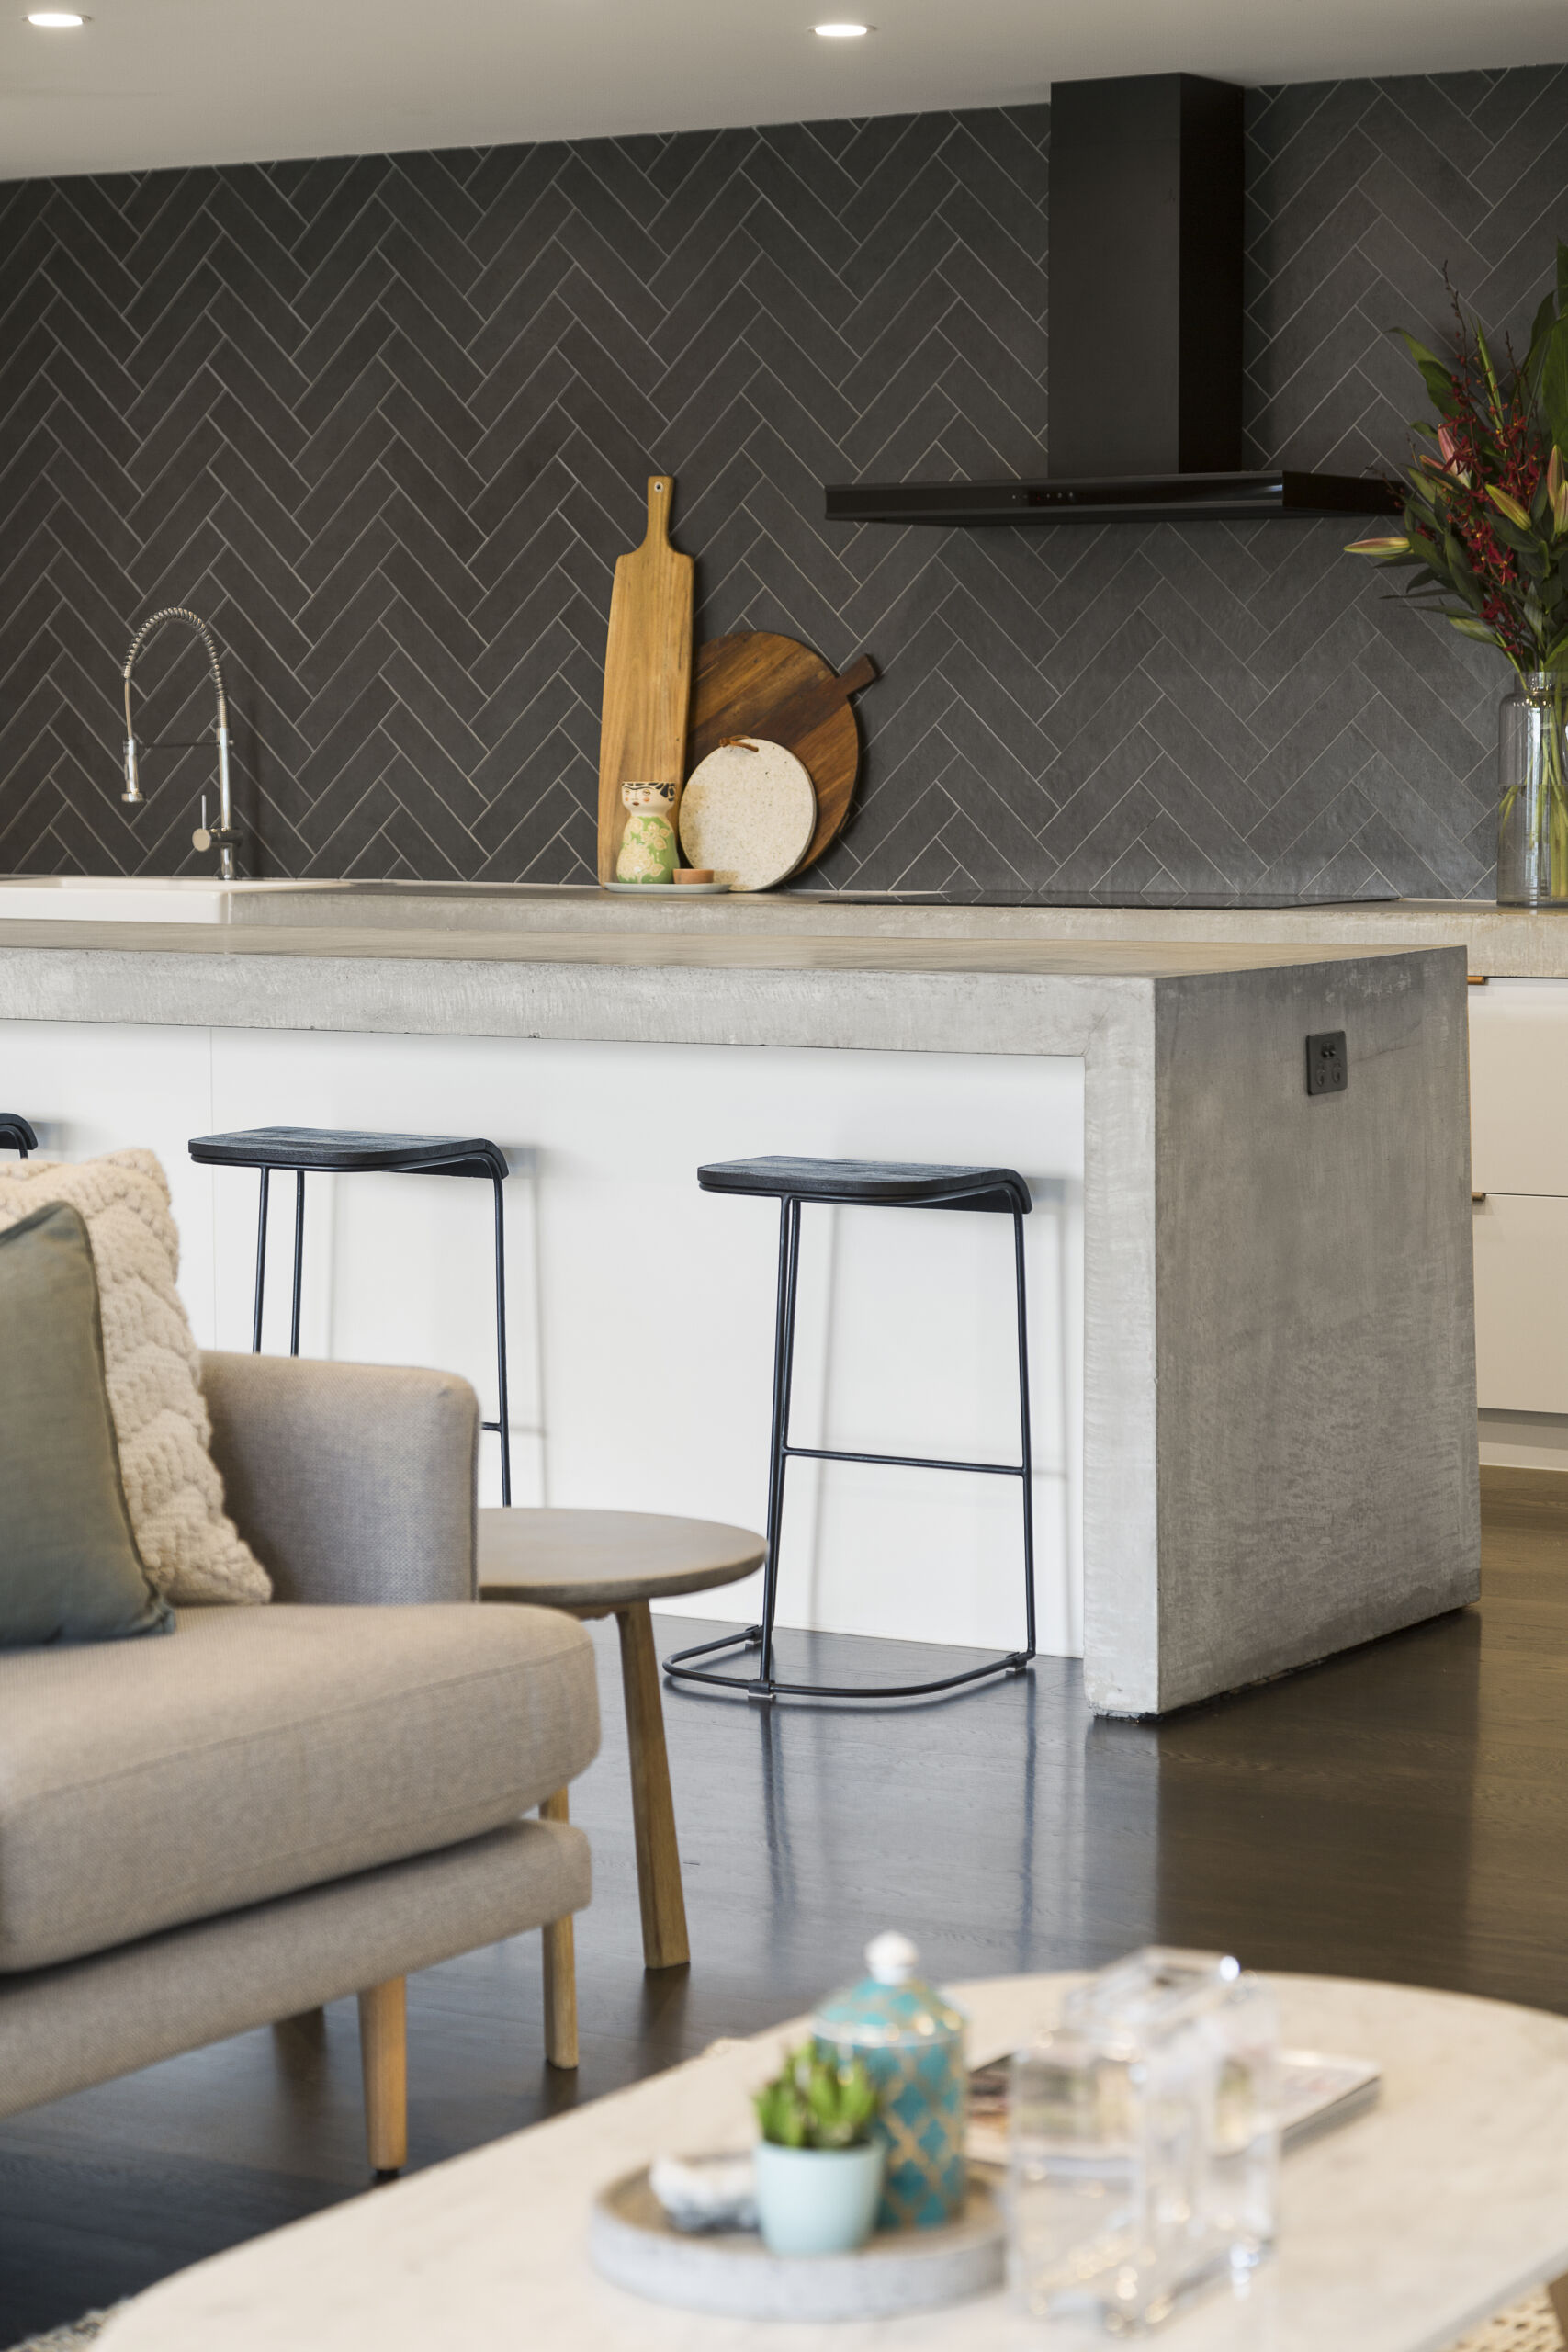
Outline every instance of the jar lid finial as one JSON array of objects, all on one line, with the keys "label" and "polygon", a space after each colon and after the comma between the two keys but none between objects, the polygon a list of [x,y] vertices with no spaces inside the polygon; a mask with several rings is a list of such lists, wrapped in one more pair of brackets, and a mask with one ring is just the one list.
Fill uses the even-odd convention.
[{"label": "jar lid finial", "polygon": [[876,1937],[866,1948],[865,1960],[872,1977],[880,1984],[894,1985],[908,1983],[914,1976],[919,1963],[918,1949],[908,1937],[892,1929]]}]

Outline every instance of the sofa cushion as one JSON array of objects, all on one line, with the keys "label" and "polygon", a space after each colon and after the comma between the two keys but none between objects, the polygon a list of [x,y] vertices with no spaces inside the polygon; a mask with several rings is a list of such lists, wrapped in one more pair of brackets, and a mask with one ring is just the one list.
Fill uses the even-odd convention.
[{"label": "sofa cushion", "polygon": [[170,1641],[0,1655],[0,1972],[32,1970],[480,1835],[536,1806],[587,1766],[599,1744],[592,1646],[581,1625],[553,1611],[434,1604],[406,1606],[182,1610]]},{"label": "sofa cushion", "polygon": [[225,1510],[221,1482],[209,1453],[210,1423],[198,1385],[199,1355],[177,1287],[178,1242],[164,1171],[152,1151],[135,1148],[77,1164],[30,1159],[0,1167],[0,1226],[8,1226],[51,1201],[65,1201],[82,1213],[91,1242],[99,1288],[107,1390],[118,1438],[126,1498],[141,1560],[155,1589],[175,1605],[209,1601],[258,1602],[269,1599],[269,1580]]},{"label": "sofa cushion", "polygon": [[85,1227],[76,1209],[57,1202],[0,1233],[0,1646],[113,1641],[173,1630],[173,1612],[152,1590],[135,1545],[126,1507],[105,1379],[96,1279]]}]

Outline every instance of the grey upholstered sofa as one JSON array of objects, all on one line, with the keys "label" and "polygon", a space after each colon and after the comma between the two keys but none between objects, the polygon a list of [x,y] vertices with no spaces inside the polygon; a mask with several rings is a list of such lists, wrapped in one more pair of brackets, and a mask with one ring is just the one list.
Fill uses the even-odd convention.
[{"label": "grey upholstered sofa", "polygon": [[207,1355],[202,1375],[230,1510],[275,1580],[272,1605],[183,1610],[172,1638],[0,1654],[0,2116],[351,1993],[359,1995],[372,2164],[388,2172],[403,2163],[403,1980],[407,1973],[527,1928],[545,1928],[547,2047],[557,2064],[577,2063],[570,1917],[591,1898],[588,1843],[566,1820],[565,1786],[594,1756],[600,1734],[592,1647],[581,1626],[547,1611],[474,1606],[476,1397],[464,1382],[441,1374],[234,1355]]}]

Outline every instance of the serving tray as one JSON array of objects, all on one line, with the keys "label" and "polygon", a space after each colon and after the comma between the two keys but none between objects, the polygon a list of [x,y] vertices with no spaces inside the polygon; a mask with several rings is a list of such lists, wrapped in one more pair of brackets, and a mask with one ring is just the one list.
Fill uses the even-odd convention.
[{"label": "serving tray", "polygon": [[681,2233],[671,2226],[649,2187],[647,2166],[615,2180],[598,2196],[592,2211],[588,2251],[596,2271],[614,2283],[660,2303],[716,2314],[763,2320],[830,2321],[880,2317],[950,2304],[998,2289],[1004,2275],[1004,2228],[1000,2196],[983,2172],[972,2167],[965,2213],[948,2226],[930,2230],[878,2233],[854,2253],[818,2256],[773,2256],[755,2233]]}]

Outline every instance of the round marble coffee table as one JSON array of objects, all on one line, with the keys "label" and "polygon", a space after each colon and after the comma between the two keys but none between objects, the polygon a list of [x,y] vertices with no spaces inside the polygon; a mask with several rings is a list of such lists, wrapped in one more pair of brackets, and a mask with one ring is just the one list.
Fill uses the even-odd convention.
[{"label": "round marble coffee table", "polygon": [[[107,2327],[101,2352],[409,2352],[526,2340],[531,2352],[756,2352],[760,2343],[782,2352],[1107,2352],[1104,2335],[1027,2319],[1003,2292],[942,2311],[820,2327],[703,2316],[647,2302],[596,2278],[585,2245],[591,2199],[608,2182],[661,2153],[745,2144],[749,2096],[806,2025],[798,2018],[745,2041],[718,2043],[698,2059],[197,2266],[151,2290]],[[1219,2290],[1146,2339],[1159,2352],[1440,2352],[1483,2319],[1568,2268],[1568,2019],[1503,2004],[1353,1980],[1275,1976],[1286,2044],[1376,2058],[1385,2079],[1378,2106],[1289,2154],[1282,2164],[1280,2245],[1242,2300]],[[957,1983],[950,1990],[969,2014],[971,2062],[987,2062],[1055,2020],[1067,1977]]]},{"label": "round marble coffee table", "polygon": [[[585,1620],[615,1614],[619,1628],[645,1963],[651,1970],[684,1964],[690,1953],[661,1707],[661,1686],[649,1606],[651,1600],[720,1587],[750,1575],[765,1557],[764,1539],[751,1531],[717,1522],[658,1514],[571,1509],[494,1508],[479,1511],[478,1559],[480,1599],[490,1602],[528,1603],[558,1609]],[[565,1817],[565,1792],[549,1801],[555,1817]],[[549,1934],[570,1936],[570,1918]]]}]

